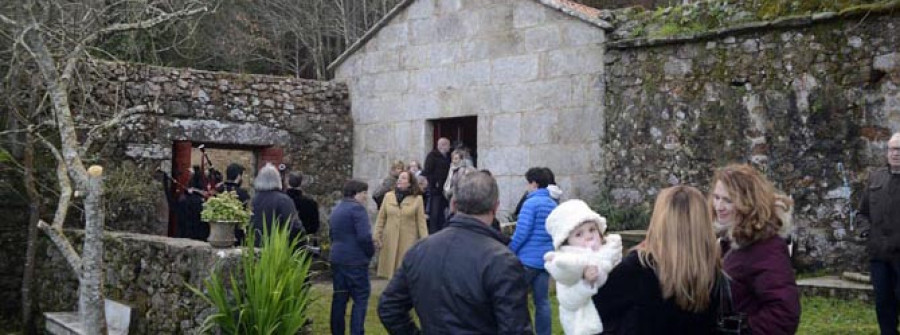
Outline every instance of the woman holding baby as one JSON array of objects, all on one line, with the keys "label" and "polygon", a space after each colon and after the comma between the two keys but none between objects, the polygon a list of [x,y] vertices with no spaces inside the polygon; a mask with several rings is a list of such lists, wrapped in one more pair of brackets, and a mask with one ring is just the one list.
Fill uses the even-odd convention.
[{"label": "woman holding baby", "polygon": [[[722,267],[719,248],[713,228],[713,212],[703,194],[695,188],[686,186],[677,186],[663,190],[657,198],[645,241],[629,252],[609,274],[604,284],[591,299],[602,321],[603,334],[712,334],[715,330],[718,296],[716,292],[716,282]],[[583,278],[596,277],[593,272],[583,274]]]}]

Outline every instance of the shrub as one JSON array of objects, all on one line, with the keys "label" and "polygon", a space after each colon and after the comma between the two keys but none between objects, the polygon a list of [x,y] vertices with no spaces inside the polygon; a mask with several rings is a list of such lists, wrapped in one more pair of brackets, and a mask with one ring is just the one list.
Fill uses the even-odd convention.
[{"label": "shrub", "polygon": [[651,211],[648,205],[644,203],[636,203],[632,204],[618,203],[613,198],[608,189],[604,189],[599,193],[592,206],[598,213],[607,219],[607,231],[642,230],[648,228]]},{"label": "shrub", "polygon": [[291,239],[288,225],[276,225],[274,231],[264,231],[262,248],[258,252],[254,247],[254,234],[249,234],[242,249],[240,281],[233,272],[227,284],[219,268],[204,282],[206,293],[197,288],[188,286],[195,293],[218,310],[204,321],[201,332],[206,333],[217,327],[224,334],[297,334],[307,321],[311,297],[310,285],[307,279],[310,271],[311,258],[305,250],[297,250],[298,238]]},{"label": "shrub", "polygon": [[249,222],[250,212],[245,209],[244,205],[238,198],[236,192],[232,191],[219,193],[205,201],[203,205],[203,209],[201,213],[201,219],[206,222],[221,221],[236,221],[243,225]]}]

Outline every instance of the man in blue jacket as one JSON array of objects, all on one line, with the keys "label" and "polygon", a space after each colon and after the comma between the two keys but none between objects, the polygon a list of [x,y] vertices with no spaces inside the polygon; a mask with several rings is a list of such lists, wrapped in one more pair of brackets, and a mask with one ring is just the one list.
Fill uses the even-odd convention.
[{"label": "man in blue jacket", "polygon": [[551,310],[549,298],[549,275],[544,266],[543,255],[553,249],[553,242],[545,227],[546,218],[557,205],[547,188],[551,180],[550,169],[538,167],[528,169],[525,176],[528,186],[529,192],[517,219],[516,229],[509,247],[516,255],[525,268],[526,278],[531,290],[535,307],[535,330],[537,335],[551,335]]},{"label": "man in blue jacket", "polygon": [[331,251],[330,258],[333,275],[333,296],[330,322],[332,334],[345,334],[345,313],[348,300],[352,297],[353,303],[350,325],[351,334],[363,334],[366,311],[371,290],[368,271],[368,265],[374,253],[374,247],[369,219],[365,206],[368,196],[368,185],[362,181],[354,180],[348,180],[343,187],[344,198],[334,209],[330,217],[330,225]]}]

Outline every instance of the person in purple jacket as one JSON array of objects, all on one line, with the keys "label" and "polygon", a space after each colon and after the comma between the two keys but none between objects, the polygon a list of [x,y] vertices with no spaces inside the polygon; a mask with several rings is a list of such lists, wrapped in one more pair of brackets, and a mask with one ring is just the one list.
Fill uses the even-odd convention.
[{"label": "person in purple jacket", "polygon": [[330,217],[330,228],[331,250],[330,259],[333,276],[333,296],[330,320],[332,334],[345,334],[345,313],[348,300],[352,297],[353,301],[350,323],[350,334],[363,334],[366,311],[371,289],[368,270],[368,265],[374,253],[374,247],[369,219],[365,206],[367,199],[368,185],[362,181],[350,180],[343,185],[343,200],[336,205]]},{"label": "person in purple jacket", "polygon": [[547,188],[551,180],[550,170],[546,168],[532,168],[527,171],[525,176],[528,183],[529,192],[518,216],[515,231],[509,246],[512,251],[519,259],[525,268],[526,280],[531,288],[535,309],[535,333],[539,335],[549,335],[551,331],[551,308],[549,298],[549,273],[545,270],[543,257],[545,253],[554,250],[552,239],[545,227],[546,219],[557,205]]},{"label": "person in purple jacket", "polygon": [[776,192],[773,185],[753,167],[745,164],[732,164],[716,171],[712,182],[713,188],[709,198],[716,214],[715,231],[722,240],[723,264],[725,272],[731,278],[732,296],[736,311],[747,313],[751,331],[755,334],[793,334],[797,331],[801,312],[799,297],[794,271],[791,264],[786,238],[790,230],[792,199]]}]

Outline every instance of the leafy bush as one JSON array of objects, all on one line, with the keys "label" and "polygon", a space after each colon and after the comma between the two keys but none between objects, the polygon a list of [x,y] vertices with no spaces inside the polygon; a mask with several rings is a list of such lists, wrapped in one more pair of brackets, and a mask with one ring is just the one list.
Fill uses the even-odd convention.
[{"label": "leafy bush", "polygon": [[311,258],[305,250],[297,250],[298,239],[289,239],[290,235],[288,225],[272,225],[277,228],[273,232],[263,231],[263,247],[257,252],[253,247],[255,234],[249,234],[242,249],[241,266],[242,277],[237,278],[233,272],[227,284],[219,268],[204,282],[206,293],[189,285],[190,289],[218,310],[205,320],[201,332],[207,333],[218,327],[223,334],[297,334],[307,321],[311,297],[310,285],[307,279],[310,271]]},{"label": "leafy bush", "polygon": [[250,216],[250,212],[244,208],[244,204],[239,200],[236,192],[232,191],[219,193],[204,202],[201,214],[201,219],[206,222],[221,221],[236,221],[242,224],[246,224],[249,220]]},{"label": "leafy bush", "polygon": [[604,189],[599,193],[592,206],[594,210],[607,219],[608,231],[643,230],[648,227],[650,218],[651,211],[648,205],[644,203],[627,204],[625,203],[617,203],[610,193],[609,189]]},{"label": "leafy bush", "polygon": [[116,228],[128,227],[131,222],[150,222],[157,214],[156,206],[158,201],[165,196],[164,191],[159,182],[151,178],[150,174],[127,161],[120,166],[109,168],[104,179],[104,202],[107,224],[112,225]]}]

